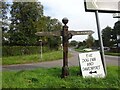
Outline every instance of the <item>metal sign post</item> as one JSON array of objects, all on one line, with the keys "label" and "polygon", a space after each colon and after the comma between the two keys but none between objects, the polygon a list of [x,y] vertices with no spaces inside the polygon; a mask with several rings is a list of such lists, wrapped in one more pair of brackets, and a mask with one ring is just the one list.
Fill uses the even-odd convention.
[{"label": "metal sign post", "polygon": [[68,26],[66,24],[68,23],[68,19],[67,18],[63,18],[62,21],[64,25],[63,28],[63,30],[61,31],[45,32],[39,32],[35,33],[36,35],[41,36],[62,36],[63,51],[63,62],[62,73],[61,77],[64,78],[69,75],[68,62],[68,40],[72,38],[73,35],[90,35],[94,33],[92,30],[80,31],[74,31],[72,30],[68,31]]},{"label": "metal sign post", "polygon": [[104,55],[104,51],[103,42],[100,29],[100,24],[99,20],[98,11],[95,12],[97,26],[98,34],[99,39],[100,43],[100,51],[103,65],[106,76],[107,75],[106,66],[106,64]]}]

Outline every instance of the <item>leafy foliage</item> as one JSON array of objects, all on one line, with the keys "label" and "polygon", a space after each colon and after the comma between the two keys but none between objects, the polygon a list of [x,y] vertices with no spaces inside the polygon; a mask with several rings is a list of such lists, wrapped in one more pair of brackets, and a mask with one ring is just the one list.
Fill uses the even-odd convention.
[{"label": "leafy foliage", "polygon": [[116,33],[111,27],[107,26],[106,28],[102,30],[102,34],[103,42],[104,46],[112,47],[116,42]]},{"label": "leafy foliage", "polygon": [[106,28],[102,30],[103,40],[103,42],[105,46],[109,46],[110,45],[111,33],[112,30],[111,27],[106,27]]},{"label": "leafy foliage", "polygon": [[69,44],[70,46],[74,46],[78,45],[78,42],[74,40],[72,40]]},{"label": "leafy foliage", "polygon": [[114,26],[114,29],[117,35],[120,35],[120,21],[117,21]]},{"label": "leafy foliage", "polygon": [[88,35],[88,38],[86,40],[87,47],[91,48],[93,46],[94,42],[94,37],[93,39],[92,35]]},{"label": "leafy foliage", "polygon": [[99,42],[99,40],[95,40],[94,43],[94,45],[93,46],[97,48],[98,47],[100,47]]},{"label": "leafy foliage", "polygon": [[8,4],[4,2],[0,2],[2,5],[1,4],[2,9],[1,7],[0,12],[2,20],[3,21],[0,21],[1,24],[2,22],[2,43],[4,44],[8,44],[8,41],[6,39],[8,38],[8,34],[6,33],[8,30],[8,19],[7,12],[9,12],[9,4]]},{"label": "leafy foliage", "polygon": [[108,26],[104,29],[102,31],[103,42],[104,46],[109,46],[110,47],[115,46],[113,45],[117,43],[117,35],[120,35],[120,21],[117,21],[114,25],[113,30],[112,28]]},{"label": "leafy foliage", "polygon": [[[40,53],[41,47],[39,46],[26,46],[28,47],[24,46],[3,46],[2,49],[2,56],[6,56],[4,57],[9,56],[25,55],[36,54]],[[43,46],[42,49],[43,54],[45,52],[49,52],[50,50],[49,51],[48,47]]]},{"label": "leafy foliage", "polygon": [[10,13],[11,13],[12,20],[10,21],[12,21],[10,27],[10,29],[8,33],[10,34],[10,38],[9,38],[11,46],[12,45],[34,45],[36,42],[38,37],[34,34],[37,32],[36,27],[34,23],[43,15],[43,5],[42,7],[41,3],[35,2],[13,2],[13,5],[11,7],[12,9]]},{"label": "leafy foliage", "polygon": [[[49,31],[61,30],[62,28],[62,24],[57,20],[59,19],[51,19],[51,17],[43,15],[43,7],[40,2],[38,2],[35,0],[35,2],[13,2],[13,4],[10,4],[11,8],[10,10],[11,18],[11,23],[9,27],[11,29],[7,31],[5,29],[2,31],[6,31],[6,35],[7,35],[7,40],[5,40],[3,37],[3,41],[8,41],[7,42],[7,44],[3,43],[3,45],[20,46],[24,46],[39,45],[39,39],[41,39],[42,40],[44,45],[48,45],[50,47],[48,48],[58,49],[61,42],[61,38],[59,37],[48,37],[50,38],[43,36],[44,37],[39,37],[35,35],[35,33],[40,31],[44,32]],[[3,6],[4,15],[8,14],[8,12],[4,12],[9,9],[5,6],[8,4],[4,3]],[[3,36],[5,36],[4,34]]]},{"label": "leafy foliage", "polygon": [[[58,31],[62,30],[62,25],[58,20],[54,18],[55,19],[51,19],[49,16],[45,17],[47,16],[43,16],[43,18],[42,16],[40,20],[38,20],[37,24],[36,22],[37,27],[37,31],[43,32],[47,32]],[[55,49],[53,48],[58,49],[61,42],[61,38],[60,37],[48,36],[47,37],[45,36],[40,38],[43,40],[43,44],[45,42],[48,46],[50,48]]]}]

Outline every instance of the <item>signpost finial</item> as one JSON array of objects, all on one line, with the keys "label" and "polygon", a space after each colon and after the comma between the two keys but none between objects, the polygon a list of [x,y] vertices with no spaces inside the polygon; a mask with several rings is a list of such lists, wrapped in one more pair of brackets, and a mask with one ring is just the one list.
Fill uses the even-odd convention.
[{"label": "signpost finial", "polygon": [[62,19],[63,24],[67,25],[65,24],[67,24],[69,20],[65,17]]}]

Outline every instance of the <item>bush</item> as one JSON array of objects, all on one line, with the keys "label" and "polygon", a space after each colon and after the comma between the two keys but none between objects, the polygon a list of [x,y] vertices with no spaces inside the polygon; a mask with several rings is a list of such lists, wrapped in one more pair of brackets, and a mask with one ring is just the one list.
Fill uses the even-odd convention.
[{"label": "bush", "polygon": [[[3,46],[2,49],[2,56],[11,56],[24,55],[35,54],[40,53],[41,47],[39,46]],[[43,52],[48,52],[51,50],[47,47],[42,47],[42,52],[45,53]]]}]

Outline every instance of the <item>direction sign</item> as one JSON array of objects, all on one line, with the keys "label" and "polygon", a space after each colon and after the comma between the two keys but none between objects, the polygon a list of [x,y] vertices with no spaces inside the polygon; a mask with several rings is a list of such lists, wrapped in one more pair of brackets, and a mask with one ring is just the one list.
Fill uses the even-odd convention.
[{"label": "direction sign", "polygon": [[[60,31],[53,31],[51,32],[40,32],[34,33],[38,36],[62,36],[62,32]],[[81,31],[70,31],[72,30],[68,31],[68,35],[69,34],[73,35],[71,36],[76,35],[89,35],[95,33],[91,30]]]},{"label": "direction sign", "polygon": [[68,31],[68,33],[71,33],[73,35],[89,35],[95,33],[91,30],[84,30],[80,31]]},{"label": "direction sign", "polygon": [[100,78],[98,77],[103,78],[105,77],[105,74],[103,66],[101,59],[101,57],[99,51],[94,51],[96,52],[81,53],[80,52],[79,57],[81,68],[82,74],[84,78],[87,77],[95,77]]},{"label": "direction sign", "polygon": [[60,36],[61,35],[60,31],[53,31],[51,32],[40,32],[34,33],[38,36]]},{"label": "direction sign", "polygon": [[91,11],[95,12],[96,10],[100,12],[104,12],[108,13],[106,12],[111,13],[116,12],[120,12],[120,8],[119,10],[120,6],[120,0],[85,0],[84,4],[85,2],[85,10],[88,11],[93,12]]}]

